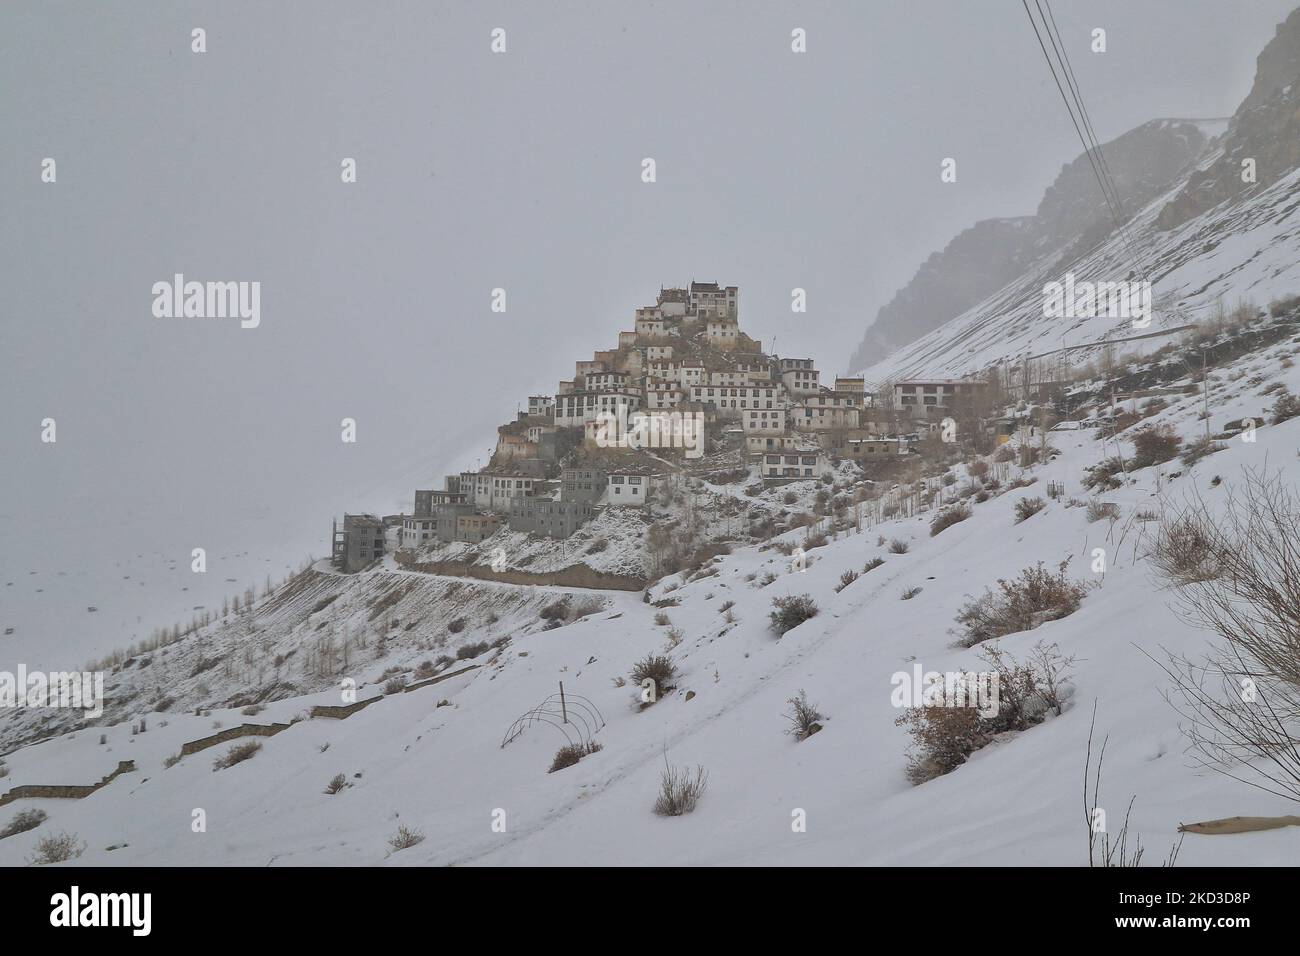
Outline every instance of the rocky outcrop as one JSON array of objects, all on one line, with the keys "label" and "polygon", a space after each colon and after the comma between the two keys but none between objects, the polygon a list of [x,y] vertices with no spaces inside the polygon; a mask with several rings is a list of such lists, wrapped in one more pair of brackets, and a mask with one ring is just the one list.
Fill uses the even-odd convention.
[{"label": "rocky outcrop", "polygon": [[[1165,206],[1157,220],[1157,228],[1167,231],[1227,200],[1250,190],[1262,190],[1300,165],[1300,9],[1296,9],[1278,26],[1275,36],[1258,56],[1255,81],[1249,94],[1236,111],[1220,141],[1221,153],[1212,164],[1195,172],[1175,198]],[[1243,162],[1253,159],[1255,183],[1243,181]]]},{"label": "rocky outcrop", "polygon": [[[1063,168],[1046,192],[1033,216],[983,220],[963,231],[940,252],[931,255],[912,278],[879,313],[849,363],[849,368],[862,369],[963,313],[1025,272],[1030,263],[1051,252],[1069,258],[1102,241],[1115,226],[1087,157],[1082,154]],[[1162,119],[1146,123],[1101,146],[1120,199],[1121,215],[1126,218],[1173,186],[1205,149],[1217,121]]]}]

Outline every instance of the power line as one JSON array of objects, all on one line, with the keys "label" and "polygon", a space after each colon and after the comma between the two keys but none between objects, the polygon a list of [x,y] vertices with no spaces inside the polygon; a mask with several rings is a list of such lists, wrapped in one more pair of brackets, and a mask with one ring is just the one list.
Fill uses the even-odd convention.
[{"label": "power line", "polygon": [[[1095,131],[1070,60],[1049,0],[1041,0],[1047,9],[1047,16],[1044,20],[1044,26],[1047,27],[1047,17],[1050,18],[1049,38],[1055,33],[1053,45],[1059,61],[1063,63],[1065,75],[1079,110],[1085,130],[1088,134],[1095,149],[1099,165],[1104,176],[1108,182],[1115,205],[1123,216],[1123,206],[1114,174],[1110,167]],[[1126,223],[1122,223],[1119,228],[1132,256],[1135,243]],[[1042,6],[1038,12],[1042,16]]]},{"label": "power line", "polygon": [[[1031,24],[1047,64],[1084,150],[1084,155],[1093,171],[1104,199],[1122,239],[1124,238],[1121,212],[1115,206],[1112,200],[1105,180],[1090,147],[1088,138],[1084,133],[1059,76],[1055,65],[1044,41],[1037,22],[1029,8],[1027,0],[1022,0],[1022,5]],[[1128,255],[1133,256],[1131,247]],[[1047,29],[1046,19],[1043,30]]]}]

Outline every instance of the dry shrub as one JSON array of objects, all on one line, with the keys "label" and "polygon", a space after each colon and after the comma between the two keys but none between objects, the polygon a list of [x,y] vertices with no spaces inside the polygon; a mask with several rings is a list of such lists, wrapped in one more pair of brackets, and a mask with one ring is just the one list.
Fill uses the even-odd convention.
[{"label": "dry shrub", "polygon": [[[1280,474],[1272,478],[1259,471],[1247,471],[1242,491],[1231,493],[1216,515],[1198,499],[1174,520],[1196,542],[1204,542],[1214,573],[1183,574],[1176,565],[1168,577],[1177,594],[1183,619],[1219,635],[1223,646],[1199,662],[1171,654],[1161,666],[1174,683],[1166,697],[1184,719],[1184,730],[1201,765],[1273,794],[1300,801],[1300,744],[1295,729],[1300,717],[1300,537],[1300,502]],[[1198,570],[1195,551],[1189,562],[1193,572]]]},{"label": "dry shrub", "polygon": [[350,786],[344,773],[340,772],[331,779],[322,793],[329,795],[334,795],[340,792],[344,789]]},{"label": "dry shrub", "polygon": [[1147,425],[1136,431],[1132,437],[1135,450],[1133,468],[1141,468],[1170,461],[1178,456],[1182,442],[1176,431],[1169,424]]},{"label": "dry shrub", "polygon": [[598,752],[602,749],[602,744],[592,740],[583,743],[575,744],[567,744],[559,748],[547,772],[552,773],[570,766],[577,764],[582,757]]},{"label": "dry shrub", "polygon": [[29,858],[29,865],[44,865],[61,862],[80,857],[87,844],[79,839],[75,833],[61,832],[39,839],[35,853]]},{"label": "dry shrub", "polygon": [[654,616],[654,624],[658,626],[666,626],[671,624],[671,619],[666,613],[661,611],[656,613]]},{"label": "dry shrub", "polygon": [[859,576],[859,572],[849,569],[842,573],[840,577],[840,582],[835,588],[836,593],[840,592],[854,582]]},{"label": "dry shrub", "polygon": [[694,771],[684,768],[669,767],[665,758],[665,769],[661,778],[661,789],[654,805],[654,813],[665,816],[677,816],[692,812],[697,806],[699,799],[707,788],[707,773],[702,766],[697,766]]},{"label": "dry shrub", "polygon": [[1271,412],[1272,424],[1276,425],[1296,417],[1300,415],[1300,397],[1287,393],[1279,395]]},{"label": "dry shrub", "polygon": [[406,687],[407,679],[404,675],[390,679],[384,684],[384,693],[387,695],[402,693]]},{"label": "dry shrub", "polygon": [[1087,503],[1086,518],[1090,524],[1102,520],[1116,521],[1120,516],[1120,510],[1117,504],[1110,502],[1104,502],[1093,498]]},{"label": "dry shrub", "polygon": [[801,688],[797,695],[788,699],[787,703],[791,705],[793,712],[785,715],[790,722],[792,726],[785,732],[794,736],[801,741],[816,733],[822,729],[820,721],[827,719],[818,710],[815,705],[809,703],[805,691]]},{"label": "dry shrub", "polygon": [[979,655],[997,681],[997,713],[984,715],[977,706],[948,706],[937,704],[909,708],[895,720],[896,725],[906,727],[913,743],[907,770],[908,777],[916,785],[949,772],[964,763],[973,752],[988,744],[997,734],[1023,731],[1043,721],[1051,713],[1060,714],[1067,694],[1068,682],[1074,659],[1062,656],[1056,644],[1046,645],[1040,641],[1033,648],[1026,663],[1017,663],[995,646],[988,647]]},{"label": "dry shrub", "polygon": [[884,559],[879,557],[874,557],[865,563],[863,569],[863,573],[867,573],[884,564]]},{"label": "dry shrub", "polygon": [[771,627],[780,636],[818,614],[818,608],[809,594],[804,595],[779,597],[772,600],[774,610],[770,613]]},{"label": "dry shrub", "polygon": [[908,552],[910,546],[908,542],[900,539],[895,538],[891,540],[888,549],[892,553],[899,554],[903,554]]},{"label": "dry shrub", "polygon": [[464,645],[457,650],[456,654],[457,660],[469,660],[477,657],[489,650],[492,646],[487,642],[477,642]]},{"label": "dry shrub", "polygon": [[1019,577],[1010,581],[999,579],[997,592],[987,588],[983,596],[964,605],[955,619],[965,629],[959,643],[967,647],[1008,634],[1031,630],[1048,621],[1060,619],[1076,611],[1086,593],[1084,584],[1067,580],[1066,571],[1069,559],[1059,564],[1057,574],[1045,570],[1041,562],[1034,567],[1024,569]]},{"label": "dry shrub", "polygon": [[388,843],[394,852],[414,846],[423,841],[425,837],[421,831],[415,828],[409,828],[404,824],[400,824],[396,834],[388,839]]},{"label": "dry shrub", "polygon": [[922,587],[918,586],[914,586],[905,589],[901,594],[901,600],[905,601],[910,600],[919,595],[922,591]]},{"label": "dry shrub", "polygon": [[37,809],[27,809],[16,814],[4,828],[0,830],[0,839],[4,839],[35,828],[47,819],[47,815],[44,811]]},{"label": "dry shrub", "polygon": [[1203,435],[1187,443],[1182,452],[1181,462],[1189,468],[1211,454],[1221,451],[1226,450],[1227,446],[1216,442],[1207,435]]},{"label": "dry shrub", "polygon": [[1150,554],[1152,563],[1158,572],[1173,585],[1182,586],[1197,582],[1212,581],[1222,573],[1223,550],[1226,546],[1212,521],[1204,520],[1207,516],[1193,512],[1186,512],[1162,522],[1156,535]]},{"label": "dry shrub", "polygon": [[656,698],[661,697],[674,688],[677,671],[675,664],[667,656],[650,653],[642,660],[635,663],[629,675],[632,682],[639,687],[645,686],[645,680],[653,681]]},{"label": "dry shrub", "polygon": [[215,771],[228,768],[253,757],[263,748],[261,742],[253,740],[234,745],[223,755],[214,760],[213,769]]},{"label": "dry shrub", "polygon": [[947,528],[968,518],[973,514],[972,510],[968,505],[960,504],[948,508],[940,513],[930,522],[930,537],[937,535]]},{"label": "dry shrub", "polygon": [[968,474],[973,477],[981,479],[987,475],[989,470],[989,466],[987,462],[982,459],[978,459],[969,463],[967,467]]},{"label": "dry shrub", "polygon": [[1017,501],[1015,507],[1015,523],[1021,523],[1044,509],[1046,503],[1042,497],[1030,497],[1022,498]]}]

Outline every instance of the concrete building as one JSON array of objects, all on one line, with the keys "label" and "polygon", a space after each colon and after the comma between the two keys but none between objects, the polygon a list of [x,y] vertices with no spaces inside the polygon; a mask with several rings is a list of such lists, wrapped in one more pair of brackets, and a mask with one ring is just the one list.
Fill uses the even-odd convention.
[{"label": "concrete building", "polygon": [[437,539],[437,522],[433,512],[422,515],[405,516],[403,520],[399,541],[402,548],[407,549],[417,548]]},{"label": "concrete building", "polygon": [[332,521],[332,545],[331,564],[346,573],[353,573],[362,569],[377,559],[382,558],[385,551],[385,536],[383,522],[377,516],[370,514],[345,514],[340,528],[337,521]]},{"label": "concrete building", "polygon": [[761,476],[766,481],[772,482],[816,478],[829,468],[829,461],[821,451],[813,452],[769,454],[762,455],[760,465]]},{"label": "concrete building", "polygon": [[528,413],[530,417],[549,417],[553,414],[554,402],[554,397],[549,395],[536,395],[528,397]]},{"label": "concrete building", "polygon": [[675,317],[679,318],[685,315],[689,305],[689,295],[685,289],[673,288],[667,289],[661,288],[656,300],[656,309],[662,316],[670,318]]},{"label": "concrete building", "polygon": [[457,517],[456,526],[456,536],[457,540],[470,543],[479,543],[495,534],[500,528],[503,522],[500,516],[492,514],[463,514]]},{"label": "concrete building", "polygon": [[594,516],[595,510],[590,502],[578,500],[570,501],[531,498],[515,500],[507,519],[512,531],[544,535],[556,539],[567,538]]},{"label": "concrete building", "polygon": [[782,381],[788,393],[795,397],[817,394],[820,389],[819,382],[819,372],[814,368],[812,359],[781,359],[779,365]]},{"label": "concrete building", "polygon": [[791,408],[791,426],[797,430],[816,431],[844,428],[858,428],[860,423],[861,398],[850,393],[824,391],[814,395],[806,396]]},{"label": "concrete building", "polygon": [[951,379],[910,379],[894,383],[894,405],[914,417],[924,416],[928,408],[946,408],[962,398],[973,397],[988,389],[988,383],[980,381]]},{"label": "concrete building", "polygon": [[608,505],[616,507],[642,507],[646,505],[651,487],[652,475],[638,470],[619,471],[609,472],[605,500]]},{"label": "concrete building", "polygon": [[699,282],[691,281],[689,289],[689,310],[697,315],[738,316],[738,288],[734,286],[721,287],[715,282]]},{"label": "concrete building", "polygon": [[706,341],[711,347],[724,351],[734,350],[738,347],[740,334],[738,322],[729,318],[711,318],[706,321]]},{"label": "concrete building", "polygon": [[606,473],[601,469],[583,466],[563,468],[561,472],[560,497],[565,502],[593,503],[598,500],[604,492],[607,482]]},{"label": "concrete building", "polygon": [[458,540],[458,522],[461,517],[475,513],[475,506],[469,502],[456,502],[458,503],[435,504],[433,510],[433,516],[435,523],[435,533],[439,541],[445,544],[451,543]]},{"label": "concrete building", "polygon": [[727,387],[701,386],[691,386],[689,393],[689,401],[695,403],[714,404],[720,418],[740,419],[746,409],[769,409],[780,408],[784,403],[783,387],[770,383],[765,386]]}]

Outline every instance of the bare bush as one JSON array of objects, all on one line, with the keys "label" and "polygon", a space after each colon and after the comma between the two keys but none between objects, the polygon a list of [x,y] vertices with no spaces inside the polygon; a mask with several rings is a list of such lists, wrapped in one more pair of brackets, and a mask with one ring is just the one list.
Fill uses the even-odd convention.
[{"label": "bare bush", "polygon": [[661,789],[654,805],[654,813],[665,816],[677,816],[692,812],[696,807],[700,798],[707,788],[707,773],[701,765],[692,770],[668,766],[665,756],[665,767],[661,779]]},{"label": "bare bush", "polygon": [[959,504],[945,509],[932,520],[930,526],[930,537],[936,536],[948,527],[965,520],[971,516],[973,512],[970,506],[963,504]]},{"label": "bare bush", "polygon": [[34,853],[29,859],[30,865],[45,865],[61,862],[80,857],[86,847],[86,843],[79,840],[75,833],[60,832],[40,839]]},{"label": "bare bush", "polygon": [[1117,504],[1110,502],[1104,502],[1093,498],[1087,503],[1086,518],[1090,524],[1102,520],[1116,521],[1120,516],[1120,510]]},{"label": "bare bush", "polygon": [[653,682],[656,699],[674,688],[677,671],[675,664],[667,656],[661,655],[647,654],[646,658],[635,663],[629,675],[632,682],[639,687],[644,687],[647,680]]},{"label": "bare bush", "polygon": [[1300,743],[1294,729],[1300,717],[1300,543],[1295,530],[1300,524],[1300,503],[1281,475],[1270,477],[1259,471],[1247,471],[1242,491],[1231,493],[1216,515],[1198,499],[1173,520],[1209,557],[1199,561],[1195,546],[1185,563],[1156,564],[1176,589],[1182,618],[1221,637],[1224,646],[1197,662],[1172,653],[1161,666],[1173,684],[1166,697],[1184,719],[1184,730],[1201,765],[1273,794],[1300,801]]},{"label": "bare bush", "polygon": [[476,642],[464,645],[457,650],[456,657],[459,660],[469,660],[477,657],[489,650],[492,646],[487,642]]},{"label": "bare bush", "polygon": [[1182,441],[1176,431],[1168,424],[1147,425],[1135,432],[1132,438],[1135,450],[1133,468],[1141,468],[1169,461],[1178,456]]},{"label": "bare bush", "polygon": [[1156,570],[1173,585],[1181,586],[1197,582],[1212,581],[1222,573],[1223,551],[1226,545],[1213,521],[1202,511],[1189,510],[1183,513],[1171,516],[1161,523],[1150,552],[1151,561]]},{"label": "bare bush", "polygon": [[1046,503],[1042,497],[1027,497],[1017,500],[1015,507],[1015,523],[1021,523],[1044,509]]},{"label": "bare bush", "polygon": [[233,746],[223,755],[214,760],[213,771],[225,769],[252,758],[263,748],[260,741],[247,741]]},{"label": "bare bush", "polygon": [[661,611],[654,614],[654,624],[658,626],[666,626],[671,624],[671,619],[667,613]]},{"label": "bare bush", "polygon": [[47,819],[47,815],[44,811],[37,809],[27,809],[16,814],[4,828],[0,830],[0,839],[4,839],[35,828]]},{"label": "bare bush", "polygon": [[407,685],[407,678],[404,676],[398,676],[387,681],[384,686],[384,693],[387,695],[402,693]]},{"label": "bare bush", "polygon": [[559,748],[547,772],[552,773],[570,766],[577,764],[582,757],[598,752],[603,748],[599,742],[592,740],[582,743],[565,745]]},{"label": "bare bush", "polygon": [[912,599],[920,594],[923,589],[919,586],[913,586],[905,589],[901,594],[901,600],[907,601]]},{"label": "bare bush", "polygon": [[879,557],[874,557],[864,564],[863,573],[867,573],[884,564],[884,559]]},{"label": "bare bush", "polygon": [[895,538],[890,541],[888,549],[891,553],[899,554],[903,554],[908,552],[910,546],[908,542],[900,539]]},{"label": "bare bush", "polygon": [[792,725],[786,732],[801,741],[816,733],[822,729],[821,721],[826,719],[814,705],[808,702],[806,692],[801,688],[797,695],[788,699],[787,703],[792,706],[792,713],[785,715]]},{"label": "bare bush", "polygon": [[818,614],[818,608],[809,594],[804,595],[779,597],[772,600],[774,610],[770,613],[771,627],[780,636]]},{"label": "bare bush", "polygon": [[418,828],[410,828],[404,824],[400,824],[396,834],[387,841],[394,852],[417,845],[425,839],[424,835]]},{"label": "bare bush", "polygon": [[1180,460],[1187,467],[1193,466],[1206,457],[1214,453],[1225,450],[1228,446],[1216,442],[1207,435],[1203,435],[1185,444]]},{"label": "bare bush", "polygon": [[344,773],[340,772],[333,777],[329,782],[323,792],[325,795],[334,795],[351,786]]},{"label": "bare bush", "polygon": [[840,577],[840,582],[835,588],[836,593],[840,592],[850,585],[860,576],[859,572],[849,569],[842,573]]},{"label": "bare bush", "polygon": [[1008,580],[999,579],[997,591],[989,590],[980,598],[969,602],[960,609],[956,620],[965,630],[960,643],[967,647],[1007,634],[1031,630],[1048,621],[1060,619],[1077,610],[1087,590],[1081,583],[1069,581],[1066,576],[1068,560],[1058,565],[1058,572],[1054,574],[1044,569],[1042,563],[1022,571],[1019,578]]}]

